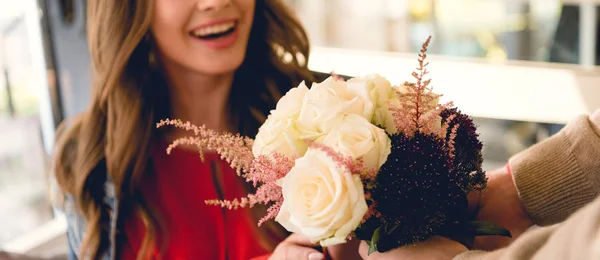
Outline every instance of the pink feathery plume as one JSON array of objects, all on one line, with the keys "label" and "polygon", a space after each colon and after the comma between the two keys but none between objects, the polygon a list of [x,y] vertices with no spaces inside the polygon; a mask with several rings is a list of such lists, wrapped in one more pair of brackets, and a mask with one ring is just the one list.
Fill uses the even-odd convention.
[{"label": "pink feathery plume", "polygon": [[255,193],[239,199],[229,200],[205,200],[206,204],[211,205],[215,205],[232,210],[230,209],[235,209],[255,206],[257,204],[267,204],[271,202],[278,201],[282,198],[282,192],[281,188],[273,182],[274,183],[266,183],[260,186]]},{"label": "pink feathery plume", "polygon": [[199,127],[194,125],[189,122],[183,122],[179,120],[164,119],[157,123],[157,128],[168,126],[174,126],[185,130],[194,132],[194,136],[181,138],[173,142],[167,149],[168,154],[174,148],[180,145],[193,145],[197,147],[201,157],[203,159],[203,152],[205,149],[210,150],[215,150],[220,156],[220,157],[228,162],[232,168],[236,170],[237,174],[241,176],[250,169],[254,157],[251,149],[253,141],[249,138],[229,133],[218,133],[211,129],[207,129],[204,125]]},{"label": "pink feathery plume", "polygon": [[416,79],[416,83],[405,82],[404,85],[408,91],[405,94],[396,89],[394,90],[401,103],[399,107],[395,107],[391,109],[393,116],[394,122],[399,132],[402,132],[409,136],[418,131],[425,133],[434,133],[438,130],[434,126],[433,122],[439,118],[440,114],[449,104],[437,104],[436,100],[440,95],[436,95],[432,93],[432,89],[430,86],[431,80],[424,77],[430,73],[427,69],[428,62],[425,62],[427,48],[431,40],[431,35],[422,46],[418,61],[419,64],[416,71],[411,74]]},{"label": "pink feathery plume", "polygon": [[274,153],[269,156],[262,155],[254,159],[246,176],[246,182],[252,182],[255,187],[257,187],[256,192],[238,200],[210,200],[205,203],[209,205],[215,205],[230,209],[236,209],[246,207],[252,207],[258,204],[265,204],[273,203],[267,210],[267,214],[258,222],[259,226],[266,221],[276,217],[283,202],[282,188],[275,182],[286,176],[292,168],[294,164],[294,160],[282,154]]},{"label": "pink feathery plume", "polygon": [[360,175],[362,180],[373,180],[377,172],[377,169],[368,169],[364,164],[364,159],[361,157],[354,159],[350,156],[346,156],[336,151],[332,148],[323,144],[307,140],[308,146],[312,148],[318,149],[324,152],[334,161],[340,166],[348,170],[351,174],[355,174]]},{"label": "pink feathery plume", "polygon": [[453,126],[450,133],[449,140],[447,144],[448,145],[449,155],[452,160],[454,158],[455,146],[455,140],[457,133],[458,127],[461,125],[457,124]]},{"label": "pink feathery plume", "polygon": [[[168,146],[166,150],[167,154],[171,154],[172,150],[179,146],[184,145],[189,145],[199,147],[204,147],[207,145],[205,141],[201,139],[193,137],[184,137],[176,140]],[[203,152],[200,148],[199,150],[200,156],[203,162],[205,160]]]},{"label": "pink feathery plume", "polygon": [[380,212],[376,210],[377,204],[376,206],[376,201],[373,200],[370,192],[366,192],[365,195],[365,199],[371,202],[369,206],[367,211],[363,217],[362,221],[361,219],[361,224],[365,223],[367,220],[374,216],[378,218],[381,217],[381,213]]},{"label": "pink feathery plume", "polygon": [[267,210],[267,214],[258,221],[258,226],[261,226],[264,222],[276,217],[283,202],[282,188],[274,182],[262,184],[258,189],[255,194],[251,194],[238,200],[239,199],[229,200],[208,200],[204,202],[208,205],[214,205],[229,209],[235,209],[248,207],[250,208],[258,204],[265,204],[273,203]]},{"label": "pink feathery plume", "polygon": [[369,184],[376,185],[375,180],[377,174],[379,170],[376,168],[372,168],[363,173],[362,178],[362,179],[364,183],[366,182],[368,186]]},{"label": "pink feathery plume", "polygon": [[439,131],[438,135],[441,137],[446,137],[450,129],[448,129],[450,125],[451,122],[456,118],[456,114],[452,114],[446,118]]},{"label": "pink feathery plume", "polygon": [[283,198],[279,201],[277,201],[267,209],[267,213],[264,217],[259,220],[258,225],[259,226],[263,225],[262,224],[270,219],[274,219],[278,214],[280,210],[283,203]]},{"label": "pink feathery plume", "polygon": [[[409,92],[405,94],[399,92],[398,90],[394,89],[397,98],[401,100],[400,106],[390,108],[393,116],[394,123],[399,132],[404,133],[408,135],[415,132],[417,128],[416,113],[417,109],[414,103],[409,101],[416,99],[412,91],[410,91],[412,88],[406,81],[405,85],[409,86]],[[405,96],[409,97],[411,98],[405,98]]]},{"label": "pink feathery plume", "polygon": [[448,140],[446,144],[446,145],[448,149],[449,155],[451,159],[454,158],[455,146],[455,140],[459,126],[461,125],[457,123],[451,128],[453,129],[449,129],[451,122],[457,117],[456,114],[451,114],[451,115],[447,117],[442,127],[439,132],[439,136],[444,137],[448,136]]},{"label": "pink feathery plume", "polygon": [[254,159],[251,165],[250,170],[246,177],[247,181],[251,182],[255,185],[260,182],[265,183],[274,182],[286,176],[291,169],[294,165],[295,158],[290,158],[282,154],[278,153],[273,153],[268,156],[262,155]]},{"label": "pink feathery plume", "polygon": [[180,145],[192,145],[197,147],[202,159],[204,150],[214,150],[235,169],[239,176],[246,177],[246,181],[251,182],[257,188],[255,193],[238,199],[230,200],[206,200],[205,204],[218,206],[229,209],[236,209],[246,207],[252,207],[258,204],[263,204],[274,203],[268,209],[267,214],[259,222],[260,226],[264,221],[276,217],[283,202],[282,188],[276,184],[276,181],[284,177],[293,167],[294,161],[286,156],[276,153],[269,156],[260,156],[255,159],[252,150],[253,139],[229,133],[218,133],[203,126],[198,127],[188,122],[183,122],[179,120],[164,119],[157,124],[157,128],[168,126],[174,126],[185,130],[194,132],[194,136],[180,138],[174,141],[167,149],[168,154],[176,147]]}]

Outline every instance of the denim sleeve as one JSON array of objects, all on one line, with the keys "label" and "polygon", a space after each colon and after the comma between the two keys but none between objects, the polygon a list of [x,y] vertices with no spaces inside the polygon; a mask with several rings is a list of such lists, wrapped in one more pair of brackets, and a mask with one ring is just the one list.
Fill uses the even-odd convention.
[{"label": "denim sleeve", "polygon": [[66,194],[61,191],[55,179],[51,177],[50,182],[50,199],[56,216],[61,215],[66,219],[67,225],[66,235],[67,239],[67,255],[69,260],[74,260],[78,259],[77,253],[80,245],[82,236],[81,231],[82,222],[83,218],[77,213],[75,199],[70,194]]},{"label": "denim sleeve", "polygon": [[67,229],[68,251],[68,260],[74,260],[78,259],[78,252],[81,244],[84,231],[85,223],[84,219],[76,210],[74,197],[73,199],[70,195],[65,196],[64,208],[64,212],[67,222]]},{"label": "denim sleeve", "polygon": [[76,232],[72,229],[70,224],[68,224],[67,234],[68,244],[68,260],[78,260],[78,258],[76,252],[78,250],[78,246],[71,241],[74,241],[76,234],[73,232]]}]

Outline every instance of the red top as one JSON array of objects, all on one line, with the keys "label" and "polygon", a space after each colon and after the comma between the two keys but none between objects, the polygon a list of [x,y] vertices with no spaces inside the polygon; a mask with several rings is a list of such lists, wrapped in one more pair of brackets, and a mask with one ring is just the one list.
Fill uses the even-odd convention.
[{"label": "red top", "polygon": [[[232,210],[223,209],[217,206],[206,205],[205,201],[219,198],[219,192],[226,199],[242,198],[246,193],[243,186],[243,182],[229,166],[225,161],[219,159],[217,153],[205,154],[206,160],[203,164],[197,153],[174,148],[170,156],[166,154],[167,144],[162,143],[155,146],[151,154],[155,168],[153,173],[143,177],[141,191],[146,201],[156,209],[160,215],[168,233],[168,240],[166,244],[166,252],[161,259],[211,259],[246,260],[256,257],[264,258],[269,252],[262,248],[258,242],[254,229],[257,224],[253,222],[249,210],[244,209]],[[122,247],[121,259],[134,259],[141,246],[144,232],[144,227],[139,217],[131,217],[125,220],[125,231],[128,242]],[[220,179],[214,177],[220,175],[222,191],[215,188]],[[158,241],[160,244],[166,236],[158,235]],[[211,171],[211,164],[216,171]]]}]

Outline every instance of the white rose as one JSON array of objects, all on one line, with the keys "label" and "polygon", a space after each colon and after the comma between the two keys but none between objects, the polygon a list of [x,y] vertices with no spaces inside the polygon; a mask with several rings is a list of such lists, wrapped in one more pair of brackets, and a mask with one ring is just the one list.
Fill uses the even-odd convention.
[{"label": "white rose", "polygon": [[271,116],[278,120],[290,118],[296,116],[300,113],[305,95],[309,90],[303,80],[298,87],[290,89],[278,102],[275,110],[271,111]]},{"label": "white rose", "polygon": [[375,168],[378,169],[386,162],[387,158],[391,152],[391,141],[385,131],[369,122],[364,118],[357,115],[346,115],[338,123],[328,135],[324,137],[322,143],[330,147],[344,155],[352,157],[354,159],[363,157],[365,165],[369,169]]},{"label": "white rose", "polygon": [[354,175],[339,165],[325,153],[311,148],[307,152],[304,157],[297,159],[293,168],[281,181],[282,191],[284,199],[282,206],[275,220],[289,231],[301,234],[307,237],[313,242],[319,242],[323,246],[329,246],[346,242],[347,238],[359,225],[368,209],[364,195],[363,185],[358,175]]},{"label": "white rose", "polygon": [[380,107],[375,110],[374,116],[372,122],[376,125],[381,127],[385,129],[387,133],[392,134],[397,134],[398,130],[394,121],[393,113],[392,109],[400,107],[400,100],[396,97],[390,99]]},{"label": "white rose", "polygon": [[359,95],[363,96],[369,99],[373,102],[375,106],[380,106],[392,97],[392,87],[389,81],[385,78],[377,74],[372,74],[363,77],[353,78],[348,81],[348,88]]},{"label": "white rose", "polygon": [[269,116],[263,125],[259,129],[258,133],[254,141],[252,149],[254,156],[257,157],[260,155],[268,155],[275,152],[285,155],[291,158],[302,156],[306,151],[308,147],[307,143],[301,138],[301,132],[298,131],[295,125],[295,118],[291,118],[279,120],[272,116]]},{"label": "white rose", "polygon": [[350,79],[348,82],[348,88],[355,93],[370,100],[373,108],[373,115],[370,121],[374,124],[383,128],[390,134],[395,134],[397,130],[393,120],[393,113],[390,111],[390,107],[394,105],[399,105],[399,99],[395,94],[389,81],[377,74],[374,74],[363,77]]},{"label": "white rose", "polygon": [[358,114],[370,120],[372,116],[373,110],[368,108],[367,100],[349,91],[344,81],[338,81],[330,77],[321,83],[313,85],[306,95],[304,101],[298,120],[298,126],[308,138],[314,140],[329,132],[333,126],[340,117],[345,114]]}]

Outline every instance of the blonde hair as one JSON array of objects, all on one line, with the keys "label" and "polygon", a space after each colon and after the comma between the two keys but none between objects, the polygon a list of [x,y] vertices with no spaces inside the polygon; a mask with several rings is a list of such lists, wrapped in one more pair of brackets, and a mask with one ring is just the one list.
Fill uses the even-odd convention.
[{"label": "blonde hair", "polygon": [[[115,184],[117,197],[122,201],[122,208],[132,209],[139,213],[147,229],[138,258],[144,258],[156,241],[157,231],[160,222],[140,195],[138,187],[141,176],[152,170],[149,156],[150,144],[159,134],[154,126],[157,121],[169,115],[169,104],[160,96],[168,93],[164,80],[151,64],[152,43],[147,40],[152,19],[154,1],[144,0],[88,0],[88,36],[94,77],[91,103],[87,111],[60,126],[53,171],[62,192],[69,194],[75,199],[80,212],[87,222],[86,232],[79,254],[99,258],[102,251],[108,247],[108,213],[103,203],[104,192],[102,183],[108,178]],[[239,130],[243,135],[254,136],[269,110],[274,107],[282,93],[303,80],[312,81],[313,77],[307,67],[309,44],[307,36],[302,26],[289,9],[280,0],[257,0],[254,21],[245,60],[236,73],[230,97],[232,108],[239,120]],[[272,222],[257,230],[266,248],[271,250],[286,234],[279,225]],[[254,217],[264,214],[264,208],[252,209]],[[282,54],[287,54],[293,58],[284,62]]]}]

